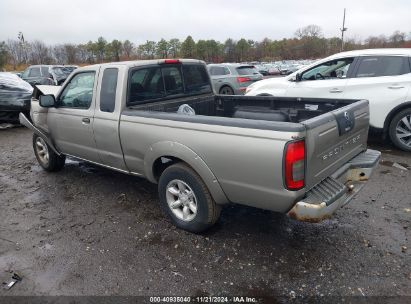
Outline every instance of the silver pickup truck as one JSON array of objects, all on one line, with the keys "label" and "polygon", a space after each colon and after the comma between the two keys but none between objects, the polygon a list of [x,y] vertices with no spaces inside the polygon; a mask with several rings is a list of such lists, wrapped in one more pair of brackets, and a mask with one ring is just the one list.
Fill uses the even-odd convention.
[{"label": "silver pickup truck", "polygon": [[160,204],[175,226],[193,232],[202,232],[218,220],[222,205],[236,203],[288,214],[292,218],[303,221],[316,222],[329,217],[338,208],[349,202],[367,181],[380,158],[380,152],[366,149],[369,124],[369,109],[367,100],[345,100],[228,96],[214,95],[205,63],[195,60],[165,60],[123,62],[94,65],[76,69],[61,88],[40,86],[34,92],[30,118],[20,114],[21,123],[34,131],[33,149],[39,163],[47,172],[63,169],[66,155],[131,175],[141,176],[158,185]]}]

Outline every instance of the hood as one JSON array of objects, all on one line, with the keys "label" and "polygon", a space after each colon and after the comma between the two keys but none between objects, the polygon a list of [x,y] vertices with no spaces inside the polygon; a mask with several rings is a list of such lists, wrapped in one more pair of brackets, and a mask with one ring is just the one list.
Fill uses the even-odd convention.
[{"label": "hood", "polygon": [[266,79],[256,82],[252,84],[247,88],[246,95],[250,96],[254,96],[259,94],[262,90],[263,91],[268,93],[274,90],[285,90],[290,84],[289,77],[278,77],[276,78],[272,78]]},{"label": "hood", "polygon": [[33,89],[30,84],[23,80],[21,78],[14,74],[6,72],[0,72],[0,89],[2,92],[5,91],[11,91],[23,93],[27,93],[32,94],[30,93],[34,90]]},{"label": "hood", "polygon": [[42,85],[37,85],[36,87],[42,94],[43,95],[54,95],[56,98],[61,86]]}]

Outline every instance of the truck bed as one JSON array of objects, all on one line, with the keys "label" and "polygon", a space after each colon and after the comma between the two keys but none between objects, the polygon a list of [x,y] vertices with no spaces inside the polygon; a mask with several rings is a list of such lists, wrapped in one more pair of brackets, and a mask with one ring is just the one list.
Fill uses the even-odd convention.
[{"label": "truck bed", "polygon": [[298,98],[244,96],[223,96],[207,95],[207,96],[176,99],[168,101],[152,103],[129,107],[128,110],[133,110],[153,112],[176,113],[181,105],[186,104],[193,108],[196,114],[202,116],[233,118],[280,122],[299,123],[332,111],[348,105],[359,100],[304,99]]}]

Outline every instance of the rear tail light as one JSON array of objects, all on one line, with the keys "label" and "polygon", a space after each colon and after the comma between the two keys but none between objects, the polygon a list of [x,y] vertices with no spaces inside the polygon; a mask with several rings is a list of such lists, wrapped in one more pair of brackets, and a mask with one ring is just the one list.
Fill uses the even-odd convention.
[{"label": "rear tail light", "polygon": [[291,142],[286,145],[285,158],[284,157],[285,180],[285,184],[288,190],[299,190],[305,186],[305,143],[304,139],[299,141]]},{"label": "rear tail light", "polygon": [[237,77],[237,82],[242,83],[246,82],[250,82],[251,80],[250,78],[246,77]]}]

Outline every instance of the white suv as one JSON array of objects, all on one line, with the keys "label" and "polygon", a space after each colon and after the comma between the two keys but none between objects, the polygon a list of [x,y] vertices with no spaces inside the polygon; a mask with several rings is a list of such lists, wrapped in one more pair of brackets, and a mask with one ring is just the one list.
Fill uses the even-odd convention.
[{"label": "white suv", "polygon": [[370,103],[370,127],[382,131],[384,136],[388,135],[392,142],[399,148],[406,151],[411,151],[411,49],[372,49],[339,53],[318,61],[309,66],[305,67],[286,77],[266,79],[255,83],[249,86],[246,91],[246,95],[253,96],[269,96],[315,98],[351,99],[368,99]]}]

